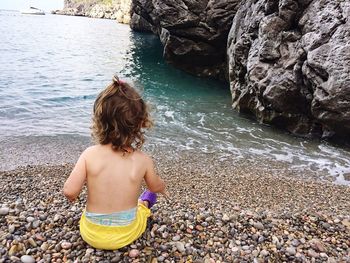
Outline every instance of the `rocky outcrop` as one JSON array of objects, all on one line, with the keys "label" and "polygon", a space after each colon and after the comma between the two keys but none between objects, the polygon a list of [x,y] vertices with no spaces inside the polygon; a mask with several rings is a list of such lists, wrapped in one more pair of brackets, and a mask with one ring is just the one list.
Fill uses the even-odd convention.
[{"label": "rocky outcrop", "polygon": [[130,25],[135,30],[152,32],[158,35],[164,46],[164,56],[167,61],[179,68],[198,76],[207,76],[229,80],[234,107],[242,112],[253,114],[261,122],[273,124],[298,135],[324,137],[338,136],[347,137],[350,133],[350,1],[335,0],[220,0],[133,0]]},{"label": "rocky outcrop", "polygon": [[131,14],[131,28],[138,31],[149,31],[159,35],[164,47],[164,56],[167,61],[175,66],[198,76],[208,76],[218,78],[224,78],[227,71],[226,52],[227,36],[231,27],[239,0],[150,0],[133,0]]},{"label": "rocky outcrop", "polygon": [[114,19],[121,23],[129,24],[130,20],[130,16],[131,0],[112,0],[108,1],[96,0],[89,0],[85,1],[77,0],[64,0],[64,10],[58,10],[54,11],[51,13],[63,15],[81,16],[85,16],[95,18]]},{"label": "rocky outcrop", "polygon": [[254,114],[260,121],[277,125],[286,129],[295,134],[328,137],[333,135],[348,136],[350,132],[350,2],[338,0],[315,0],[311,1],[285,0],[263,0],[255,1],[249,0],[242,2],[233,22],[228,41],[229,77],[234,107],[242,112],[248,112]]}]

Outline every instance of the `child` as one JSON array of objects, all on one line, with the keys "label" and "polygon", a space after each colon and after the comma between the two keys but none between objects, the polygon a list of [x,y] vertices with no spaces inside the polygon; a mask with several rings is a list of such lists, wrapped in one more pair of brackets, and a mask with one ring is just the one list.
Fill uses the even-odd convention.
[{"label": "child", "polygon": [[[145,103],[137,92],[131,86],[114,76],[111,84],[99,94],[94,104],[93,115],[92,133],[93,137],[98,144],[87,148],[81,155],[64,186],[64,194],[70,201],[74,201],[79,194],[85,182],[87,183],[87,206],[81,217],[80,224],[81,237],[91,246],[100,249],[114,250],[125,246],[131,243],[142,235],[146,228],[147,219],[150,215],[150,209],[156,201],[156,193],[165,193],[165,183],[155,172],[152,159],[140,150],[144,142],[144,135],[143,128],[150,128],[152,124],[149,118],[149,114]],[[138,198],[143,180],[144,180],[149,190],[143,193],[138,202]]]}]

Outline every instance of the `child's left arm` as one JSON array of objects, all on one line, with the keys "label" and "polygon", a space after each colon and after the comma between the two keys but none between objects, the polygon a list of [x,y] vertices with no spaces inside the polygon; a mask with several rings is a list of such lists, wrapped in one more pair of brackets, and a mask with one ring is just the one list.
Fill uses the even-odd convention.
[{"label": "child's left arm", "polygon": [[63,192],[69,201],[73,202],[78,196],[85,182],[86,178],[86,169],[85,152],[83,152],[79,158],[75,166],[70,175],[66,181],[64,185]]}]

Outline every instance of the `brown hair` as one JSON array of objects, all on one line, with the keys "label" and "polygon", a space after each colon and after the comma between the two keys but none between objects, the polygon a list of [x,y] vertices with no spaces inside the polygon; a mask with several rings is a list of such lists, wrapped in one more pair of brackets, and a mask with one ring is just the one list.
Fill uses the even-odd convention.
[{"label": "brown hair", "polygon": [[134,149],[140,149],[145,141],[143,128],[150,128],[152,125],[149,114],[147,105],[136,90],[128,84],[121,80],[116,76],[113,77],[113,82],[109,85],[100,93],[94,103],[92,123],[92,135],[95,141],[103,145],[111,143],[114,150],[126,150],[125,148],[130,147]]}]

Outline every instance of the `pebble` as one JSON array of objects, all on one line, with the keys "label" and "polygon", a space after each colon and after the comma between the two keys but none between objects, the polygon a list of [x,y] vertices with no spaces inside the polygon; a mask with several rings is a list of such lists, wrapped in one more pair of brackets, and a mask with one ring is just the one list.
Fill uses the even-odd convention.
[{"label": "pebble", "polygon": [[35,220],[32,224],[32,226],[34,229],[39,227],[41,223],[40,222],[39,220]]},{"label": "pebble", "polygon": [[35,259],[31,256],[27,255],[22,255],[20,259],[22,263],[35,263]]},{"label": "pebble", "polygon": [[[269,174],[249,175],[243,180],[240,176],[234,177],[238,184],[243,183],[244,189],[248,186],[260,187],[260,191],[274,187],[274,198],[260,196],[256,203],[252,203],[246,191],[232,183],[232,176],[222,176],[223,184],[219,185],[206,174],[216,170],[219,176],[228,174],[220,174],[221,169],[231,169],[231,163],[226,167],[220,162],[220,169],[208,169],[193,172],[189,167],[186,180],[196,180],[197,187],[193,191],[175,177],[181,178],[182,168],[175,172],[169,172],[169,189],[185,189],[174,191],[174,199],[187,202],[172,202],[166,204],[164,198],[159,198],[159,204],[154,208],[146,232],[137,240],[129,246],[116,251],[106,251],[92,248],[85,243],[80,236],[78,223],[81,213],[84,208],[86,195],[85,190],[74,204],[73,212],[68,203],[59,193],[65,179],[64,174],[68,176],[71,167],[48,168],[53,171],[40,172],[51,180],[37,180],[29,168],[25,176],[18,175],[15,184],[10,178],[14,177],[13,171],[9,172],[12,177],[0,173],[0,187],[6,184],[9,188],[4,193],[1,206],[9,208],[8,216],[0,218],[0,263],[10,260],[19,262],[22,255],[26,254],[41,263],[48,262],[63,262],[72,263],[77,259],[81,262],[140,262],[192,262],[197,263],[206,261],[215,263],[232,262],[289,262],[346,262],[349,251],[348,234],[349,217],[344,208],[349,206],[345,201],[349,200],[349,192],[346,187],[328,186],[322,189],[327,192],[327,188],[333,189],[332,196],[342,194],[344,202],[338,207],[330,200],[334,214],[322,214],[321,209],[315,214],[303,207],[298,211],[293,210],[297,205],[294,195],[298,196],[300,187],[288,178],[284,178],[279,186],[283,188],[286,182],[288,186],[295,186],[291,195],[283,191],[281,196],[294,203],[292,207],[284,202],[283,213],[277,210],[266,210],[267,206],[274,209],[283,209],[273,203],[280,202],[275,182],[270,180]],[[322,186],[311,182],[299,184],[317,193],[317,197],[322,197],[323,191],[317,192]],[[23,209],[16,212],[14,203],[19,195],[24,201]],[[46,190],[35,192],[24,191],[32,184]],[[201,197],[209,194],[214,202],[207,202]],[[308,204],[309,195],[303,195],[304,205]],[[235,189],[235,195],[224,188]],[[241,203],[235,211],[235,203]],[[45,166],[37,169],[49,169]],[[197,177],[201,171],[202,177]],[[174,182],[180,183],[180,188]],[[254,192],[259,196],[260,192]]]},{"label": "pebble", "polygon": [[226,222],[230,221],[230,217],[226,214],[224,214],[222,218],[223,221]]},{"label": "pebble", "polygon": [[14,225],[10,225],[9,224],[8,231],[10,234],[14,233],[15,230],[15,226]]},{"label": "pebble", "polygon": [[204,220],[207,222],[211,222],[213,219],[213,217],[211,216],[208,217]]},{"label": "pebble", "polygon": [[161,255],[162,256],[158,256],[157,259],[159,262],[163,262],[165,259],[165,257]]},{"label": "pebble", "polygon": [[0,208],[0,216],[5,216],[9,214],[9,210],[11,210],[7,207],[4,207]]},{"label": "pebble", "polygon": [[175,243],[175,245],[178,251],[182,253],[183,252],[185,252],[185,246],[183,242],[178,241],[178,242]]},{"label": "pebble", "polygon": [[166,225],[162,225],[157,231],[160,232],[164,232],[167,226]]},{"label": "pebble", "polygon": [[172,239],[174,241],[178,241],[182,238],[178,235],[175,235]]},{"label": "pebble", "polygon": [[112,263],[116,263],[120,262],[120,255],[118,254],[114,256],[111,260]]},{"label": "pebble", "polygon": [[253,225],[256,229],[260,230],[264,230],[264,225],[260,222],[254,222]]},{"label": "pebble", "polygon": [[29,244],[33,247],[37,247],[37,244],[33,238],[29,238],[28,240]]},{"label": "pebble", "polygon": [[86,248],[85,255],[88,256],[94,252],[94,249],[90,248],[88,248],[87,250]]},{"label": "pebble", "polygon": [[296,253],[296,249],[293,247],[288,247],[286,250],[287,254],[292,255],[290,256],[294,256]]},{"label": "pebble", "polygon": [[140,251],[136,249],[131,249],[129,253],[129,257],[134,258],[138,257],[140,253]]},{"label": "pebble", "polygon": [[40,247],[42,251],[46,251],[48,249],[48,245],[45,241]]},{"label": "pebble", "polygon": [[64,241],[61,243],[61,247],[64,249],[70,249],[72,246],[73,245],[69,242]]},{"label": "pebble", "polygon": [[29,216],[31,217],[27,217],[26,220],[29,224],[30,223],[34,221],[35,219],[36,218]]},{"label": "pebble", "polygon": [[326,252],[326,249],[321,241],[316,239],[314,239],[310,241],[311,245],[311,246],[315,251],[322,252]]},{"label": "pebble", "polygon": [[40,214],[39,217],[40,220],[43,221],[47,219],[47,215],[45,214]]},{"label": "pebble", "polygon": [[235,253],[239,251],[241,249],[238,247],[232,247],[232,249],[231,249],[233,253]]},{"label": "pebble", "polygon": [[307,252],[307,254],[309,257],[316,258],[320,255],[312,249],[309,249]]}]

